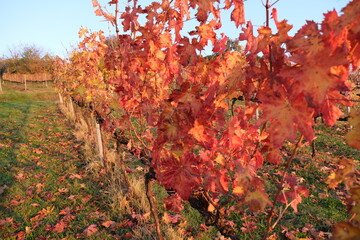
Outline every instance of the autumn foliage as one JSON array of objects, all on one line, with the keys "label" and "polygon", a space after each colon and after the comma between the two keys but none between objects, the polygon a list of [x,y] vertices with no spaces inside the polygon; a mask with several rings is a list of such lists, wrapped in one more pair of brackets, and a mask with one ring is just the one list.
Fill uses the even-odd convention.
[{"label": "autumn foliage", "polygon": [[[340,92],[350,92],[353,86],[348,80],[350,68],[357,69],[360,65],[360,0],[353,0],[339,14],[334,10],[325,14],[321,25],[309,20],[293,37],[288,34],[292,27],[287,21],[278,19],[276,9],[272,8],[271,15],[277,29],[266,26],[259,27],[255,35],[252,22],[245,23],[243,0],[182,0],[153,2],[144,7],[139,5],[137,1],[129,1],[128,7],[122,6],[115,0],[108,2],[119,10],[113,14],[109,13],[97,1],[93,0],[96,15],[102,16],[112,23],[116,29],[122,26],[122,33],[117,36],[117,46],[109,47],[102,32],[91,32],[82,28],[78,34],[83,40],[68,59],[56,59],[57,88],[62,95],[90,107],[95,114],[103,119],[102,127],[111,132],[120,131],[129,135],[128,149],[147,159],[150,167],[154,169],[157,181],[166,188],[172,190],[166,204],[173,211],[180,210],[182,201],[191,200],[196,192],[202,191],[208,200],[208,211],[226,213],[230,199],[236,203],[230,210],[240,212],[268,212],[268,226],[264,235],[264,240],[271,231],[276,202],[289,203],[296,213],[299,202],[310,193],[308,188],[299,184],[297,174],[288,172],[298,148],[314,140],[314,116],[321,114],[326,124],[332,126],[342,114],[339,105],[350,106],[355,105]],[[232,10],[230,20],[241,29],[238,40],[247,41],[243,52],[227,50],[226,45],[228,39],[225,34],[218,34],[222,24],[221,11]],[[264,166],[277,171],[279,190],[270,196],[261,173]],[[335,236],[345,236],[347,228],[351,234],[359,230],[359,224],[342,223],[335,228]],[[246,103],[242,106],[238,105],[229,113],[231,100],[242,95]],[[348,135],[349,144],[359,148],[359,135],[353,132]],[[355,209],[356,214],[359,210],[359,186],[353,186]],[[206,58],[200,54],[209,45],[216,57]],[[294,149],[286,158],[283,153],[282,147],[290,142]],[[184,27],[187,20],[197,21],[196,27],[189,31]],[[359,115],[354,122],[355,129],[359,128]],[[259,120],[254,120],[256,111],[260,112]]]}]

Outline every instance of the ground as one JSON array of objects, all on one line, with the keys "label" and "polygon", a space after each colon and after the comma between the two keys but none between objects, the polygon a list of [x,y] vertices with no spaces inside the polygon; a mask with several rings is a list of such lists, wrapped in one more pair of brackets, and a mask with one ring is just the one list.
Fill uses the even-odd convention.
[{"label": "ground", "polygon": [[82,155],[81,144],[74,137],[69,122],[61,113],[57,104],[57,94],[52,90],[42,90],[40,85],[36,91],[19,91],[18,87],[8,88],[4,85],[4,92],[0,97],[0,239],[72,239],[92,237],[96,235],[96,239],[113,239],[127,232],[115,231],[116,222],[111,220],[116,220],[109,212],[101,191],[101,182],[86,172],[84,159]]},{"label": "ground", "polygon": [[[4,93],[0,94],[0,239],[157,239],[147,200],[144,194],[143,177],[146,167],[140,164],[128,155],[123,154],[130,180],[130,186],[123,188],[124,180],[117,160],[112,161],[113,169],[105,173],[97,161],[91,161],[85,150],[84,143],[74,136],[74,125],[61,113],[58,103],[58,96],[50,85],[47,89],[42,84],[35,85],[24,91],[22,85],[6,83],[4,87]],[[303,178],[302,184],[311,190],[309,197],[303,199],[296,212],[289,208],[275,229],[278,239],[288,239],[293,236],[306,239],[327,239],[331,237],[331,229],[335,223],[347,220],[350,216],[345,206],[346,192],[342,184],[331,190],[326,183],[328,176],[342,159],[351,159],[358,168],[360,152],[347,146],[343,137],[349,129],[348,122],[338,122],[332,127],[327,127],[320,123],[316,129],[316,156],[312,159],[310,145],[305,145],[294,160],[292,170]],[[163,188],[155,184],[154,192],[157,196],[157,204],[164,234],[167,239],[215,239],[217,229],[205,226],[199,213],[186,204],[181,216],[165,212],[162,199],[167,196]],[[241,239],[251,239],[249,234],[244,234],[246,222],[256,221],[256,227],[252,235],[252,239],[261,238],[265,225],[266,215],[260,214],[253,218],[249,215],[244,222],[244,215],[232,214],[231,219]],[[264,179],[276,177],[275,172],[268,171],[265,166],[263,170]],[[270,190],[275,185],[270,180],[267,183]],[[291,150],[292,146],[285,146],[284,152]]]}]

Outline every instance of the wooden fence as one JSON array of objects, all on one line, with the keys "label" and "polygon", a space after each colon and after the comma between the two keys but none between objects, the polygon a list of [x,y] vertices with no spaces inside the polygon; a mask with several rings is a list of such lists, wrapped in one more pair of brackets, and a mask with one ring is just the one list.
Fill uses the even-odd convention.
[{"label": "wooden fence", "polygon": [[48,73],[44,73],[28,74],[14,74],[4,73],[2,78],[5,80],[13,82],[24,83],[27,81],[30,82],[42,82],[51,81],[52,79],[52,75]]}]

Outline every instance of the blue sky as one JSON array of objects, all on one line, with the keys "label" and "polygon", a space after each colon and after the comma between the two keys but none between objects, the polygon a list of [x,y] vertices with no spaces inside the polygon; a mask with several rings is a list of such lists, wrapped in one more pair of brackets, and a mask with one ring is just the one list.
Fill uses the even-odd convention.
[{"label": "blue sky", "polygon": [[[86,27],[93,31],[103,30],[106,34],[115,30],[106,22],[101,17],[95,16],[91,0],[0,0],[0,57],[9,55],[8,49],[14,49],[18,46],[23,45],[36,45],[52,55],[66,56],[66,52],[78,44],[78,32],[80,27]],[[351,0],[280,0],[275,6],[278,10],[278,16],[279,20],[288,19],[289,23],[294,25],[293,33],[305,24],[305,20],[313,20],[317,22],[321,22],[323,18],[323,13],[335,9],[339,11]],[[260,0],[247,0],[245,3],[246,19],[252,21],[254,26],[258,26],[264,24],[265,18],[265,11]],[[222,31],[231,38],[237,38],[241,30],[235,28],[233,24],[229,20],[229,15],[224,13],[223,20],[223,27]],[[104,5],[111,0],[98,0]],[[128,0],[120,0],[120,3],[125,4]],[[189,22],[189,27],[191,26],[191,22]]]}]

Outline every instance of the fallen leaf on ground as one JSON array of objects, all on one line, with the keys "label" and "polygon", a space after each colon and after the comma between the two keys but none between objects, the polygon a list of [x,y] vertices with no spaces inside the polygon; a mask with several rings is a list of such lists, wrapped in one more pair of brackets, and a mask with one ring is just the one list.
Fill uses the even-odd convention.
[{"label": "fallen leaf on ground", "polygon": [[2,186],[4,187],[0,187],[0,196],[4,191],[4,190],[8,188],[7,185]]},{"label": "fallen leaf on ground", "polygon": [[97,226],[96,224],[92,224],[90,225],[84,230],[83,234],[87,237],[88,237],[94,234],[98,231]]},{"label": "fallen leaf on ground", "polygon": [[62,233],[67,226],[67,222],[66,224],[63,220],[61,220],[54,226],[53,231],[54,232]]},{"label": "fallen leaf on ground", "polygon": [[108,221],[106,221],[102,223],[102,226],[106,227],[107,228],[108,228],[113,225],[115,224],[115,222],[110,220]]}]

